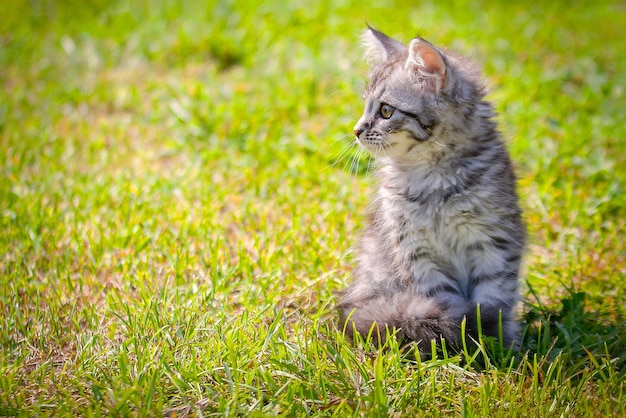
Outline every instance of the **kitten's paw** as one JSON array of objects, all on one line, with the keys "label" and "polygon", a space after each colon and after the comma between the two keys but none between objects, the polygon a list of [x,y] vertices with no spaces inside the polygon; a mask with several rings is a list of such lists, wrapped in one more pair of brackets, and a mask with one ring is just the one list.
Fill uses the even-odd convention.
[{"label": "kitten's paw", "polygon": [[442,337],[451,344],[455,344],[457,339],[456,333],[453,330],[454,328],[452,324],[441,317],[431,318],[412,318],[403,323],[400,332],[403,336],[417,343],[421,351],[430,350],[431,342],[434,340],[439,347]]}]

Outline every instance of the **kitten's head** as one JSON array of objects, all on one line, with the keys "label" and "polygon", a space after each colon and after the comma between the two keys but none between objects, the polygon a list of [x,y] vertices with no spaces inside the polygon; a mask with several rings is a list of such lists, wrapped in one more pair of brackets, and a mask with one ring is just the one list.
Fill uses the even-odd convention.
[{"label": "kitten's head", "polygon": [[432,147],[445,147],[448,138],[441,135],[456,124],[456,115],[463,116],[482,96],[480,87],[464,78],[463,72],[458,70],[458,62],[456,57],[450,57],[422,38],[413,39],[407,46],[369,27],[362,37],[367,59],[371,66],[370,81],[364,94],[365,104],[364,113],[355,126],[354,131],[359,143],[375,156],[397,157],[418,156]]}]

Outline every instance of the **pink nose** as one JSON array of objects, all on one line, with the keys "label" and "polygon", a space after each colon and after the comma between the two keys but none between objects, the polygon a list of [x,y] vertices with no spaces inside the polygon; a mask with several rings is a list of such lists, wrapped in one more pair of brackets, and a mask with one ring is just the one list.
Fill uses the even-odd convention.
[{"label": "pink nose", "polygon": [[363,131],[363,129],[357,128],[355,128],[354,131],[354,135],[358,138]]}]

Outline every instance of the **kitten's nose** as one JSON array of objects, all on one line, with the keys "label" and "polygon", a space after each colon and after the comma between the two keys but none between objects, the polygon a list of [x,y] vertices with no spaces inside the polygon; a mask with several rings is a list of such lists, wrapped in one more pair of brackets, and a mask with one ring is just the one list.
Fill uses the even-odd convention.
[{"label": "kitten's nose", "polygon": [[363,131],[363,128],[355,127],[354,130],[354,134],[358,139]]}]

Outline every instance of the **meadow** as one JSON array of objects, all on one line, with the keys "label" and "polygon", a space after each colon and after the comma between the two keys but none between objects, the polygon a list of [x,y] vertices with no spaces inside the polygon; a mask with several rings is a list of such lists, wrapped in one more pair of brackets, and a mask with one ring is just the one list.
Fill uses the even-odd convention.
[{"label": "meadow", "polygon": [[[0,6],[0,416],[564,416],[626,416],[626,117],[626,6],[620,2],[401,1],[216,1],[7,1]],[[375,182],[370,163],[353,145],[352,127],[362,112],[361,96],[367,70],[358,41],[367,23],[405,42],[418,35],[476,60],[484,70],[501,129],[516,164],[529,241],[524,263],[519,316],[524,329],[521,352],[509,352],[486,338],[478,350],[421,360],[411,346],[401,348],[393,339],[381,350],[364,341],[347,342],[336,322],[335,293],[349,282],[356,244]]]}]

